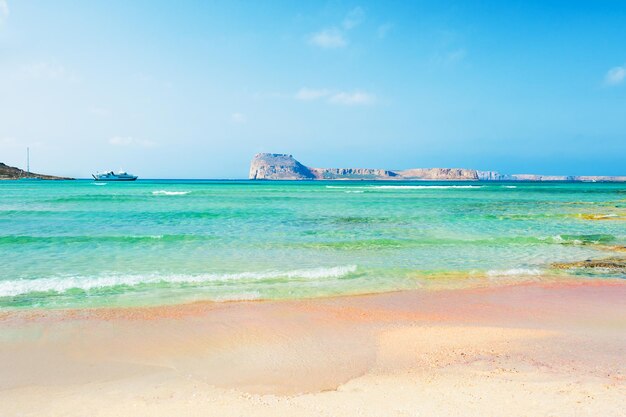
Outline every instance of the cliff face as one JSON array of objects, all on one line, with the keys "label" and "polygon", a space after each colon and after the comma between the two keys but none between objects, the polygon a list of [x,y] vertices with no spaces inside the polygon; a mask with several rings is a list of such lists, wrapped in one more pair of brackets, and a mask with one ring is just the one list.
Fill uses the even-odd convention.
[{"label": "cliff face", "polygon": [[600,182],[626,182],[626,176],[572,176],[521,174],[506,175],[495,171],[479,171],[472,169],[446,168],[419,168],[403,170],[390,170],[363,168],[314,168],[305,166],[298,162],[292,155],[284,154],[260,153],[254,156],[250,168],[249,179],[283,180],[446,180],[463,181],[569,181]]},{"label": "cliff face", "polygon": [[472,169],[440,168],[419,168],[417,169],[411,169],[399,171],[395,171],[402,179],[411,180],[479,180],[477,171]]},{"label": "cliff face", "polygon": [[14,180],[24,178],[38,178],[47,180],[51,180],[72,179],[47,175],[38,174],[30,172],[30,173],[18,168],[9,166],[3,163],[0,163],[0,180]]},{"label": "cliff face", "polygon": [[401,171],[395,171],[379,169],[361,168],[313,168],[307,167],[298,162],[292,155],[284,154],[260,153],[255,155],[251,163],[249,175],[249,179],[288,180],[307,180],[322,179],[335,180],[417,180],[478,180],[477,171],[466,169],[435,168],[429,169],[413,169]]},{"label": "cliff face", "polygon": [[394,172],[380,169],[358,168],[309,168],[314,175],[316,179],[394,179],[399,175]]},{"label": "cliff face", "polygon": [[290,155],[284,154],[259,153],[254,156],[250,167],[249,178],[259,180],[263,179],[282,180],[298,180],[315,179],[315,175],[305,166],[301,164]]},{"label": "cliff face", "polygon": [[477,171],[478,179],[484,181],[496,181],[511,180],[510,176],[502,174],[496,171]]}]

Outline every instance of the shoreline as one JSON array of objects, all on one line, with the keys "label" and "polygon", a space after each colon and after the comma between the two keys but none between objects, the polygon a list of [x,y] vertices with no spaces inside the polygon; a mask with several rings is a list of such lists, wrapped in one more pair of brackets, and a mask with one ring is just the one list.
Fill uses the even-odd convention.
[{"label": "shoreline", "polygon": [[499,415],[507,401],[512,404],[509,415],[551,415],[546,407],[556,410],[553,415],[621,415],[619,399],[626,393],[625,368],[621,360],[626,353],[626,282],[576,281],[544,283],[540,282],[454,290],[414,290],[365,295],[277,301],[201,302],[171,306],[5,313],[0,320],[0,405],[3,416],[32,414],[61,415],[120,415],[133,409],[133,415],[170,415],[193,411],[193,415],[327,415],[354,415],[356,409],[365,415]]}]

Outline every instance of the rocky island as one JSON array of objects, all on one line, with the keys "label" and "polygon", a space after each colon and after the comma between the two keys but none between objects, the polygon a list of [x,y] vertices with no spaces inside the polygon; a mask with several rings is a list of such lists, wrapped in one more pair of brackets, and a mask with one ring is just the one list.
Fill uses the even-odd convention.
[{"label": "rocky island", "polygon": [[304,166],[291,155],[285,154],[259,153],[254,156],[250,168],[249,178],[257,180],[479,180],[477,170],[453,168],[422,168],[403,170],[390,170],[366,168],[316,168]]},{"label": "rocky island", "polygon": [[249,179],[256,180],[414,180],[493,181],[575,181],[598,182],[626,182],[626,176],[566,176],[523,174],[502,174],[496,171],[481,171],[473,169],[457,168],[418,168],[402,170],[392,170],[365,168],[316,168],[303,165],[290,154],[264,153],[258,153],[253,158],[250,166]]},{"label": "rocky island", "polygon": [[48,175],[44,175],[30,172],[14,167],[10,166],[0,162],[0,180],[14,180],[27,178],[47,180],[69,180],[73,178],[60,177]]}]

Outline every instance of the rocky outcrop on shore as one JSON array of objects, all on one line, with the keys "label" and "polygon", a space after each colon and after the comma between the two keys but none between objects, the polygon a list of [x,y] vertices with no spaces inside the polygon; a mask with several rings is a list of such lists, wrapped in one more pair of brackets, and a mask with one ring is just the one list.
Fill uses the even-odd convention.
[{"label": "rocky outcrop on shore", "polygon": [[68,178],[46,175],[39,174],[25,171],[21,169],[15,167],[9,166],[3,163],[0,163],[0,180],[14,180],[26,178],[36,178],[46,180],[64,180],[71,179],[73,178]]}]

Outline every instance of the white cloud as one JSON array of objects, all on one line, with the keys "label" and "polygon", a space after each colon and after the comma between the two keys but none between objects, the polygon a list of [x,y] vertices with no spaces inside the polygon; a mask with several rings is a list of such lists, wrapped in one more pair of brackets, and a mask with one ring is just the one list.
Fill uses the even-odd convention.
[{"label": "white cloud", "polygon": [[332,27],[331,29],[325,29],[319,32],[312,34],[309,40],[309,43],[316,46],[329,49],[340,48],[347,46],[348,42],[341,31]]},{"label": "white cloud", "polygon": [[293,96],[296,100],[305,101],[314,101],[324,99],[326,102],[334,104],[351,106],[356,105],[368,105],[373,104],[377,101],[375,95],[363,91],[357,90],[352,92],[338,91],[334,91],[327,89],[321,89],[301,88]]},{"label": "white cloud", "polygon": [[35,63],[24,66],[21,70],[21,75],[26,78],[41,80],[56,80],[77,81],[78,79],[75,73],[69,70],[62,65],[51,63],[42,62],[38,63]]},{"label": "white cloud", "polygon": [[319,99],[327,96],[331,94],[330,90],[324,89],[319,89],[301,88],[295,95],[296,99],[304,101],[310,101]]},{"label": "white cloud", "polygon": [[0,138],[0,146],[7,147],[12,147],[21,146],[21,144],[13,137],[2,137],[4,138]]},{"label": "white cloud", "polygon": [[329,98],[329,102],[335,104],[346,105],[350,106],[357,105],[370,105],[375,103],[376,97],[372,94],[361,91],[356,91],[352,92],[339,92],[334,94]]},{"label": "white cloud", "polygon": [[605,84],[612,86],[622,84],[626,78],[626,66],[621,66],[612,68],[606,73],[605,78]]},{"label": "white cloud", "polygon": [[245,115],[237,112],[232,114],[231,115],[230,119],[232,123],[239,124],[243,124],[247,122],[247,119]]},{"label": "white cloud", "polygon": [[346,37],[346,33],[361,24],[365,18],[365,11],[360,7],[355,7],[347,13],[341,24],[328,28],[312,34],[309,38],[309,44],[320,47],[330,49],[343,48],[347,46],[349,42]]},{"label": "white cloud", "polygon": [[109,144],[114,146],[131,147],[137,147],[148,148],[153,147],[157,144],[152,141],[143,139],[139,139],[129,136],[114,136],[109,139]]},{"label": "white cloud", "polygon": [[364,10],[360,7],[356,7],[348,12],[342,23],[343,29],[349,30],[359,25],[365,18],[365,14]]},{"label": "white cloud", "polygon": [[8,4],[6,0],[0,0],[0,25],[9,15],[9,9]]}]

